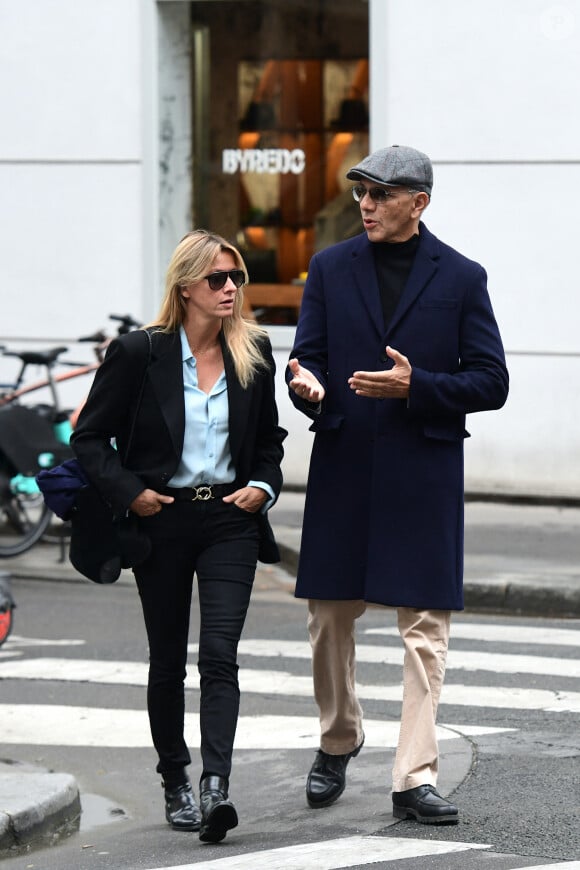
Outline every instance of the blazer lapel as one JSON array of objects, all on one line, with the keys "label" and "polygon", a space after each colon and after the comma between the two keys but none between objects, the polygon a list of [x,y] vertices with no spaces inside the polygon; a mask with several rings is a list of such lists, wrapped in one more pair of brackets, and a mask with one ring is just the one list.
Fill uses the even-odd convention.
[{"label": "blazer lapel", "polygon": [[185,418],[183,370],[179,332],[167,334],[163,333],[154,333],[152,337],[153,341],[152,358],[149,373],[150,381],[172,441],[173,446],[176,456],[180,457],[182,452],[185,427]]},{"label": "blazer lapel", "polygon": [[438,269],[439,249],[437,240],[422,223],[420,229],[420,240],[416,255],[405,287],[388,327],[387,336],[391,333],[420,295]]},{"label": "blazer lapel", "polygon": [[246,428],[250,404],[248,400],[247,390],[243,389],[236,374],[233,359],[222,332],[220,335],[224,364],[228,394],[229,416],[229,429],[230,451],[233,463],[236,468]]}]

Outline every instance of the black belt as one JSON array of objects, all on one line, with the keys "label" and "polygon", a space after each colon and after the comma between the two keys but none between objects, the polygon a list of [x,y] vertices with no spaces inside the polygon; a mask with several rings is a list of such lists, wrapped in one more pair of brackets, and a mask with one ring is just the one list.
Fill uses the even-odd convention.
[{"label": "black belt", "polygon": [[233,482],[226,484],[212,484],[202,485],[195,487],[184,487],[180,488],[174,487],[165,487],[164,494],[171,496],[180,501],[205,501],[225,496],[230,494],[235,491],[237,487]]}]

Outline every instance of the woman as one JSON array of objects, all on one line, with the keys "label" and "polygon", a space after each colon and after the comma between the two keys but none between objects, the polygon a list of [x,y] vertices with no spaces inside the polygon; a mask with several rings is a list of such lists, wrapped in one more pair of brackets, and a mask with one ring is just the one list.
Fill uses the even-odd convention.
[{"label": "woman", "polygon": [[[150,556],[133,570],[141,600],[149,644],[148,713],[165,794],[166,820],[177,830],[199,830],[201,841],[218,842],[237,824],[237,813],[228,795],[233,744],[238,714],[237,648],[248,607],[257,559],[270,563],[280,559],[266,512],[281,490],[282,443],[287,433],[279,425],[274,393],[274,363],[268,336],[257,324],[242,318],[243,286],[248,276],[240,253],[222,238],[198,229],[182,238],[168,266],[165,294],[158,318],[148,328],[152,341],[151,361],[143,334],[138,330],[114,340],[97,375],[72,440],[73,449],[93,483],[117,513],[134,512],[152,544]],[[201,755],[200,812],[186,770],[191,760],[184,738],[184,687],[193,574],[197,575],[200,612],[199,654]],[[133,431],[129,432],[146,365],[145,383]],[[129,455],[120,462],[130,441]]]}]

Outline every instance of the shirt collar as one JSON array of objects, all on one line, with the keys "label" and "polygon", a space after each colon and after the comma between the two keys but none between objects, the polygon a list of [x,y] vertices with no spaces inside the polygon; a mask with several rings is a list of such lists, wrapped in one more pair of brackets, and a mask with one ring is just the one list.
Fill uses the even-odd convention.
[{"label": "shirt collar", "polygon": [[180,334],[182,353],[182,361],[185,362],[190,359],[193,359],[193,356],[187,337],[184,327],[181,324],[180,329]]}]

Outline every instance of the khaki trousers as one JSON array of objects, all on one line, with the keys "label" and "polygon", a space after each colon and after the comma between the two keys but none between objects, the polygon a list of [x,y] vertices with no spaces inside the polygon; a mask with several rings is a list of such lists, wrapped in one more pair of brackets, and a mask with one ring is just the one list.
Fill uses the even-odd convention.
[{"label": "khaki trousers", "polygon": [[[436,785],[439,755],[436,733],[436,714],[444,677],[450,625],[450,610],[423,610],[401,607],[396,608],[399,632],[405,648],[403,675],[403,698],[399,738],[392,775],[392,790],[399,792],[425,784]],[[355,622],[366,610],[366,602],[359,600],[334,601],[309,599],[308,627],[312,653],[314,693],[320,712],[321,737],[320,748],[330,754],[347,754],[358,746],[363,738],[363,713],[356,695],[355,677],[356,673]]]}]

